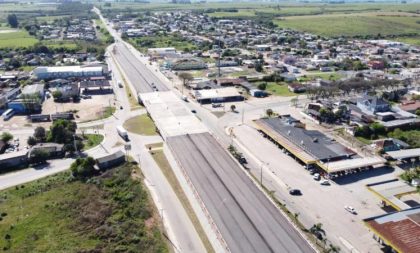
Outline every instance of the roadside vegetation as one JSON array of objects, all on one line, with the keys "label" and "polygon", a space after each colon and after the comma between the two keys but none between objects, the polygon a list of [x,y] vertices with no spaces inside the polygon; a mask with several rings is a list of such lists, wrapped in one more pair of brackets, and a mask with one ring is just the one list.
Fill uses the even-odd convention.
[{"label": "roadside vegetation", "polygon": [[129,42],[142,52],[145,53],[148,48],[156,48],[173,47],[177,49],[177,50],[181,50],[187,52],[197,49],[195,45],[189,42],[180,36],[176,35],[161,35],[159,36],[153,36],[141,37],[129,40]]},{"label": "roadside vegetation", "polygon": [[65,172],[0,192],[0,210],[2,214],[0,221],[0,246],[4,252],[149,252],[169,252],[160,228],[160,219],[147,191],[141,182],[132,179],[131,175],[132,171],[139,169],[134,165],[128,163],[85,180],[79,180],[72,177],[70,172]]},{"label": "roadside vegetation", "polygon": [[142,115],[137,116],[127,120],[123,125],[126,130],[133,133],[141,135],[155,135],[157,134],[156,127],[154,123],[150,117],[146,114],[142,114]]},{"label": "roadside vegetation", "polygon": [[103,135],[99,134],[83,134],[82,137],[83,146],[83,150],[88,150],[97,146],[103,141],[104,137]]}]

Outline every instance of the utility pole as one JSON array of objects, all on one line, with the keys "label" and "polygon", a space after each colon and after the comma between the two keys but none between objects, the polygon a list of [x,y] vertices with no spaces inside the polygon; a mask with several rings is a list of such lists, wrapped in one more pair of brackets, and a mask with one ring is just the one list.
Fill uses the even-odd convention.
[{"label": "utility pole", "polygon": [[77,134],[73,134],[73,139],[74,143],[73,141],[75,151],[78,157],[78,152],[76,142],[76,137],[75,139],[76,135]]}]

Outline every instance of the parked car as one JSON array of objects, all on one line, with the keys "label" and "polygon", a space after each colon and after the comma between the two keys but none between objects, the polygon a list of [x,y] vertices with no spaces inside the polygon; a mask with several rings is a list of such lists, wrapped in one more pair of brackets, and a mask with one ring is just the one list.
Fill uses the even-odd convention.
[{"label": "parked car", "polygon": [[315,173],[313,176],[313,179],[318,181],[319,179],[320,181],[320,174],[319,173]]},{"label": "parked car", "polygon": [[309,171],[310,175],[314,175],[316,173],[315,169],[309,169]]},{"label": "parked car", "polygon": [[349,206],[345,206],[344,209],[349,212],[353,214],[357,214],[357,213],[353,207]]},{"label": "parked car", "polygon": [[327,186],[331,184],[330,183],[328,180],[324,180],[319,184]]},{"label": "parked car", "polygon": [[289,189],[289,194],[294,195],[302,195],[301,191],[298,189],[291,189],[290,191]]},{"label": "parked car", "polygon": [[222,104],[220,103],[212,103],[212,107],[215,108],[222,107]]}]

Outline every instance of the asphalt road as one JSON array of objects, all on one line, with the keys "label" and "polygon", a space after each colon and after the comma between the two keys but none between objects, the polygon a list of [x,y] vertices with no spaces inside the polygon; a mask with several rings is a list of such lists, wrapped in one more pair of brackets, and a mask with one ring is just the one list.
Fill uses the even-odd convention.
[{"label": "asphalt road", "polygon": [[124,43],[120,42],[115,42],[115,50],[112,51],[118,63],[123,70],[130,82],[134,87],[138,93],[144,93],[158,91],[168,91],[167,86],[149,69],[133,55],[133,54]]},{"label": "asphalt road", "polygon": [[231,251],[245,253],[257,252],[261,253],[270,252],[291,252],[296,253],[301,252],[308,253],[314,251],[307,242],[295,229],[289,222],[252,182],[235,162],[220,145],[213,136],[208,133],[168,137],[167,142],[176,159],[187,172],[204,203]]}]

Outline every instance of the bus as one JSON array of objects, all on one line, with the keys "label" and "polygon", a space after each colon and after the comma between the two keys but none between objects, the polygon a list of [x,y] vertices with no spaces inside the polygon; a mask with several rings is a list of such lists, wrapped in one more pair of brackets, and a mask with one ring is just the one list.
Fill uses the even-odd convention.
[{"label": "bus", "polygon": [[117,126],[117,131],[118,133],[121,137],[122,138],[126,141],[130,140],[128,139],[128,135],[127,131],[122,127],[124,126]]},{"label": "bus", "polygon": [[13,109],[9,109],[5,111],[2,115],[2,116],[5,121],[10,119],[15,113]]}]

